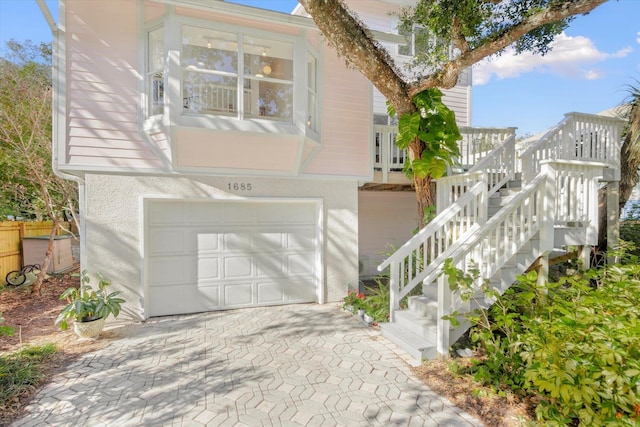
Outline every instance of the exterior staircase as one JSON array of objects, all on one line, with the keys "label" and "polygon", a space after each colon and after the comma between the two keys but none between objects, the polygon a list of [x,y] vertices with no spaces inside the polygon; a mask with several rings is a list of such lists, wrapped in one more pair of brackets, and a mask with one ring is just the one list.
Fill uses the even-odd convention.
[{"label": "exterior staircase", "polygon": [[[437,216],[378,267],[379,272],[388,269],[391,294],[390,321],[381,325],[382,334],[417,360],[447,356],[449,348],[470,326],[463,321],[457,328],[442,316],[467,313],[477,308],[488,308],[493,302],[482,294],[480,287],[485,280],[502,294],[537,260],[539,265],[539,280],[543,283],[548,272],[548,256],[552,251],[563,250],[570,245],[581,247],[582,260],[587,266],[590,246],[597,244],[598,228],[598,192],[602,182],[612,182],[609,198],[612,212],[617,212],[616,187],[620,178],[619,165],[622,120],[571,112],[556,126],[539,138],[531,138],[516,147],[515,132],[502,134],[503,139],[497,142],[482,134],[463,138],[460,163],[467,172],[453,173],[437,182]],[[446,259],[451,260],[456,268],[466,273],[476,269],[481,273],[474,286],[476,293],[470,301],[463,301],[459,294],[450,290],[442,270]],[[400,309],[400,300],[408,298],[406,309]],[[420,295],[414,295],[417,286],[421,286]]]}]

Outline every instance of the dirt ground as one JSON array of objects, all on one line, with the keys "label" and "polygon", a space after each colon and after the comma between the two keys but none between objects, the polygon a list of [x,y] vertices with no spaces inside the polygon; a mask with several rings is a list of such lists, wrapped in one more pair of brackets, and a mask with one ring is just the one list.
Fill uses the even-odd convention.
[{"label": "dirt ground", "polygon": [[[72,362],[81,355],[102,348],[110,342],[108,332],[103,332],[99,340],[79,340],[72,330],[61,331],[54,324],[54,320],[66,302],[59,300],[59,295],[70,286],[79,286],[79,277],[72,275],[75,271],[51,277],[42,285],[42,295],[29,296],[29,288],[24,286],[15,288],[0,288],[0,309],[5,319],[4,325],[15,327],[15,334],[11,337],[0,337],[0,354],[17,349],[26,344],[56,343],[60,353],[49,362],[46,375],[51,376]],[[436,392],[447,397],[452,403],[484,422],[486,426],[497,427],[513,427],[525,425],[530,418],[527,405],[512,397],[501,398],[495,397],[487,390],[467,379],[452,374],[448,371],[444,362],[431,361],[413,370],[430,387]],[[36,392],[38,388],[34,388],[0,410],[0,425],[4,425],[18,417],[29,400]]]}]

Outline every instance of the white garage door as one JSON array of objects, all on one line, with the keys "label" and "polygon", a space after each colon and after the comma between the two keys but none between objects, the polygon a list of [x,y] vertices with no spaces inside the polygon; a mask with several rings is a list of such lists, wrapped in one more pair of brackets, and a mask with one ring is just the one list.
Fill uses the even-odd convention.
[{"label": "white garage door", "polygon": [[311,201],[186,201],[152,200],[145,203],[145,232],[146,286],[145,305],[147,316],[188,313],[236,308],[317,301],[320,259],[319,219],[319,203]]}]

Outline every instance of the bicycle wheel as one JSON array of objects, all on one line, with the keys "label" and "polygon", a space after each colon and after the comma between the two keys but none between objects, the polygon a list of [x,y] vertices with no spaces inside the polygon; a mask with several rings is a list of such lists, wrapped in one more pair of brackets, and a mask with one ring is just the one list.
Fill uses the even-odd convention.
[{"label": "bicycle wheel", "polygon": [[18,286],[23,284],[26,280],[26,275],[24,274],[20,271],[12,271],[7,274],[5,278],[8,285],[14,286]]},{"label": "bicycle wheel", "polygon": [[32,265],[28,265],[23,268],[22,271],[24,274],[29,273],[31,273],[35,271],[40,271],[40,265],[38,264],[34,264]]}]

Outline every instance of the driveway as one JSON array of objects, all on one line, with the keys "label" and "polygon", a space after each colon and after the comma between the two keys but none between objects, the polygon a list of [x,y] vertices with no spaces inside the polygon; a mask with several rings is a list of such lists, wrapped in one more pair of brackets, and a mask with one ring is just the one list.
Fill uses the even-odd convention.
[{"label": "driveway", "polygon": [[397,350],[378,333],[332,304],[323,305],[305,304],[156,318],[117,330],[118,338],[101,350],[83,356],[38,393],[28,408],[28,414],[12,425],[17,426],[65,425],[100,426],[225,426],[230,425],[265,426],[337,426],[405,425],[426,426],[477,426],[482,424],[424,386],[413,374]]}]

